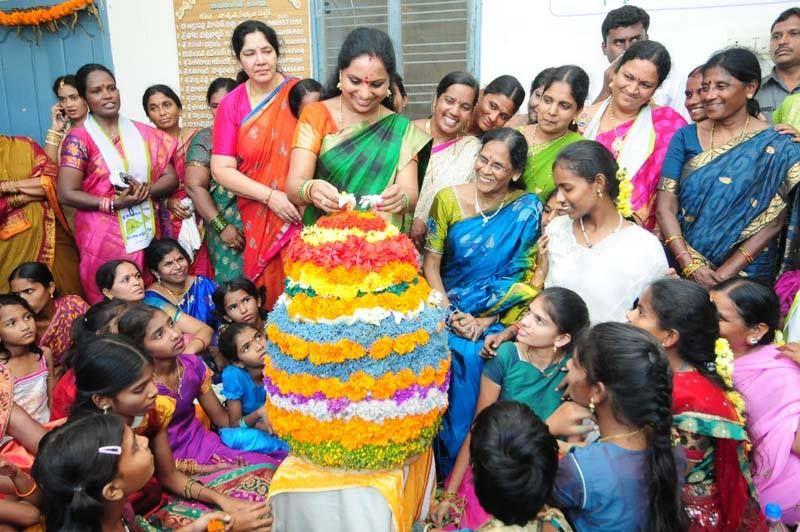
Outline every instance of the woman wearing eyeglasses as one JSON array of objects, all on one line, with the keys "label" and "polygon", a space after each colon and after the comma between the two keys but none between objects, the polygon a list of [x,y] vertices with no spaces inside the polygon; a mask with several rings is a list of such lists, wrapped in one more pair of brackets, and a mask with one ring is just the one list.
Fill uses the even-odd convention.
[{"label": "woman wearing eyeglasses", "polygon": [[428,283],[443,294],[443,305],[448,308],[449,345],[453,359],[449,394],[450,404],[435,448],[442,478],[448,474],[472,421],[479,388],[483,361],[479,354],[485,335],[500,331],[519,317],[537,292],[529,282],[539,232],[542,204],[536,195],[525,192],[521,176],[525,168],[528,147],[524,136],[515,129],[502,128],[486,132],[475,164],[476,182],[444,188],[435,197],[430,213],[423,265],[423,272]]}]

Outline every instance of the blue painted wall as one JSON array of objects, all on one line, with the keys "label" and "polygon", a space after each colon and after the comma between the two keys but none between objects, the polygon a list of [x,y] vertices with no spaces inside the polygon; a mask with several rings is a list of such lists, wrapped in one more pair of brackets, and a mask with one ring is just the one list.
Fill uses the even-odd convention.
[{"label": "blue painted wall", "polygon": [[[91,62],[101,63],[113,69],[105,2],[97,1],[101,16],[100,23],[92,16],[82,12],[74,31],[61,28],[56,34],[43,29],[38,44],[30,29],[17,36],[16,29],[0,28],[0,134],[29,136],[41,143],[45,133],[50,124],[50,108],[56,102],[51,86],[58,76],[74,72],[82,65]],[[52,0],[0,0],[0,9],[5,10],[58,3]]]}]

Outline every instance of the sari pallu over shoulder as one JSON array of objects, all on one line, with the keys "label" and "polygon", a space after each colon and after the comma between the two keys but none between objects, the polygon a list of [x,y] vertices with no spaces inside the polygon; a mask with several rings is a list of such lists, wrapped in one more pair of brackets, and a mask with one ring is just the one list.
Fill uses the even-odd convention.
[{"label": "sari pallu over shoulder", "polygon": [[[239,161],[238,170],[253,180],[276,190],[285,192],[290,159],[292,139],[297,122],[289,107],[288,100],[289,92],[299,79],[287,76],[274,90],[243,119],[238,133],[237,150]],[[299,229],[299,225],[289,224],[276,215],[265,203],[239,196],[238,201],[245,237],[245,247],[243,253],[244,275],[260,286],[265,286],[267,290],[265,307],[270,309],[283,290],[284,273],[279,253]]]},{"label": "sari pallu over shoulder", "polygon": [[[334,134],[325,136],[316,165],[315,179],[325,180],[341,191],[348,192],[356,196],[381,194],[395,178],[398,171],[402,170],[428,141],[429,137],[415,126],[404,116],[397,114],[391,114],[372,124],[363,122],[344,129]],[[305,208],[303,219],[304,225],[312,225],[323,213],[312,205]]]}]

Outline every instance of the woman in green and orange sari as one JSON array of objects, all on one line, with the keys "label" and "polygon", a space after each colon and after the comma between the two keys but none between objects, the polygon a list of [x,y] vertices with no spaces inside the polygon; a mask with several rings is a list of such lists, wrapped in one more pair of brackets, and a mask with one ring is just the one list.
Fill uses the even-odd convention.
[{"label": "woman in green and orange sari", "polygon": [[[283,248],[300,227],[300,213],[286,196],[286,184],[292,137],[297,121],[291,113],[288,100],[289,92],[298,80],[278,72],[279,42],[275,31],[259,21],[244,21],[233,31],[232,46],[247,79],[227,95],[219,105],[214,123],[211,168],[212,174],[220,184],[239,197],[238,204],[243,224],[245,243],[243,254],[244,274],[258,286],[267,288],[265,307],[269,310],[283,290],[284,274],[280,255]],[[212,230],[221,232],[228,222],[219,215],[211,224]]]},{"label": "woman in green and orange sari", "polygon": [[303,216],[303,223],[310,226],[320,215],[343,209],[342,193],[348,193],[372,207],[398,227],[403,227],[403,216],[413,212],[418,196],[417,169],[417,153],[431,138],[405,118],[392,111],[390,81],[395,74],[395,54],[389,37],[378,29],[358,28],[350,33],[343,44],[338,59],[338,83],[329,89],[336,97],[308,105],[301,115],[295,134],[287,188],[290,199],[297,205],[306,207]]}]

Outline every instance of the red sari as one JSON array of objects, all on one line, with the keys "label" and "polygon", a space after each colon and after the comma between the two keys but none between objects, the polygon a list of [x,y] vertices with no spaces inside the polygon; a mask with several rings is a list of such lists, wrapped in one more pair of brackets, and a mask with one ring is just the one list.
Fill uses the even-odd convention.
[{"label": "red sari", "polygon": [[[723,391],[706,377],[696,371],[673,373],[673,426],[678,430],[687,458],[693,465],[682,491],[682,502],[689,519],[689,530],[694,532],[705,531],[725,532],[766,530],[764,519],[753,491],[746,447],[748,442],[744,424]],[[701,440],[708,437],[713,443],[710,449],[692,445],[693,441]]]}]

